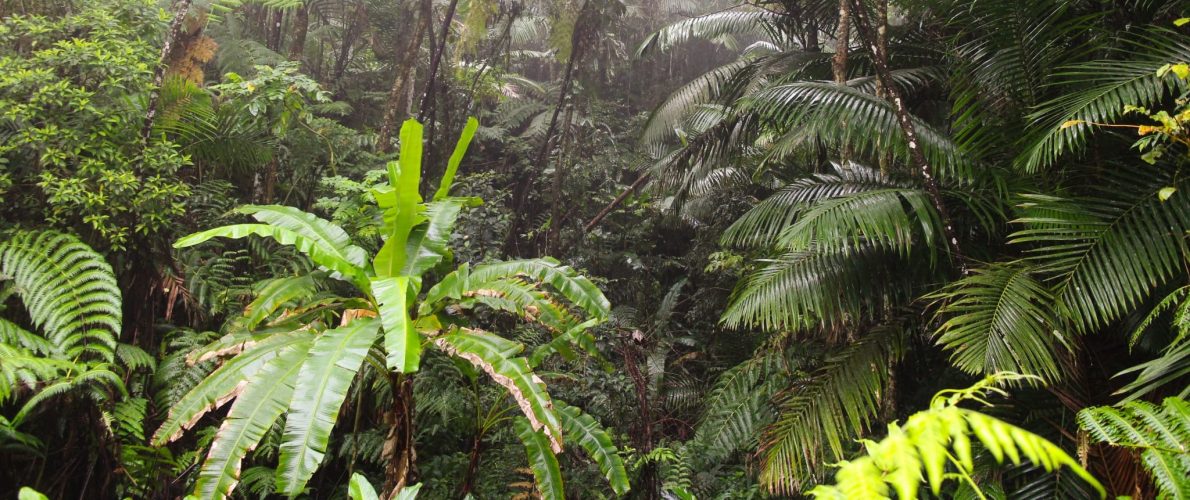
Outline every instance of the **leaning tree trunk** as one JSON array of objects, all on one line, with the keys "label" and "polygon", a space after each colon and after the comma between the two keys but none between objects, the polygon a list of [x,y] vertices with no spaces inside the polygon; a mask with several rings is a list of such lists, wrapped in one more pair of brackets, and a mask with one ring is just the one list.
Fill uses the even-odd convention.
[{"label": "leaning tree trunk", "polygon": [[[428,11],[423,5],[423,9],[412,9],[408,11],[418,17],[412,35],[402,44],[398,44],[397,53],[396,75],[387,100],[383,117],[383,121],[378,133],[377,147],[379,152],[386,153],[391,150],[391,140],[392,132],[398,127],[398,123],[408,112],[408,102],[406,97],[413,84],[416,64],[421,42],[430,21]],[[423,4],[431,2],[433,0],[424,0]]]},{"label": "leaning tree trunk", "polygon": [[920,140],[900,92],[894,84],[888,67],[886,50],[878,46],[863,0],[851,0],[854,20],[861,38],[873,53],[873,62],[877,72],[878,81],[881,81],[894,107],[900,128],[905,136],[910,155],[923,181],[925,190],[933,206],[938,213],[942,223],[947,246],[962,272],[966,273],[966,260],[958,240],[951,215],[942,198],[939,185],[933,169],[920,149]]},{"label": "leaning tree trunk", "polygon": [[183,22],[191,4],[191,0],[177,0],[174,5],[175,14],[163,43],[157,66],[155,70],[144,122],[141,130],[142,147],[147,147],[157,112],[157,107],[159,103],[165,73],[167,69],[167,63],[172,55],[173,45],[181,30]]}]

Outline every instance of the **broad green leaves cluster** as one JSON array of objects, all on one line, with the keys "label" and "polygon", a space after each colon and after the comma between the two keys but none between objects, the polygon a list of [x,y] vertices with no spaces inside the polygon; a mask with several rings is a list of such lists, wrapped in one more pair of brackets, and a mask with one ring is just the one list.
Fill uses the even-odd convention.
[{"label": "broad green leaves cluster", "polygon": [[[243,206],[237,211],[255,218],[259,223],[224,226],[183,237],[174,246],[189,247],[216,238],[265,237],[296,248],[322,269],[310,275],[279,278],[266,284],[245,311],[244,327],[191,354],[191,361],[232,356],[176,403],[152,440],[159,445],[176,439],[207,413],[234,399],[200,470],[196,492],[204,498],[228,496],[241,476],[240,462],[272,426],[285,414],[276,478],[277,492],[291,496],[299,495],[324,458],[339,413],[363,364],[378,355],[387,369],[403,374],[419,370],[424,349],[433,347],[471,363],[505,389],[523,413],[519,430],[545,498],[562,498],[556,455],[566,442],[577,443],[593,457],[617,492],[628,491],[624,467],[608,435],[587,414],[553,401],[532,367],[553,351],[573,356],[574,348],[594,352],[588,329],[607,318],[610,307],[606,298],[587,278],[549,258],[460,266],[423,293],[423,284],[430,272],[451,259],[447,244],[460,210],[479,201],[449,196],[451,183],[478,124],[472,118],[463,132],[431,202],[420,198],[422,125],[411,119],[402,126],[400,160],[388,163],[387,182],[371,190],[381,216],[382,247],[371,258],[337,225],[311,214],[286,206]],[[514,314],[522,320],[539,323],[557,337],[531,359],[523,356],[523,344],[469,326],[464,312],[480,305]],[[321,279],[344,281],[357,291],[356,296],[328,296],[312,301]]]}]

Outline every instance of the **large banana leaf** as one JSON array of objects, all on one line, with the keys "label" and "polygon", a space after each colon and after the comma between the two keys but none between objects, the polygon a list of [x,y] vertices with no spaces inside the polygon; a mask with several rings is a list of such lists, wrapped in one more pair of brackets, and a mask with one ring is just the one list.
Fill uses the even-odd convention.
[{"label": "large banana leaf", "polygon": [[191,428],[204,414],[221,406],[229,400],[237,396],[238,391],[242,389],[240,383],[253,377],[282,350],[306,341],[310,335],[302,330],[284,334],[276,334],[265,338],[247,350],[229,360],[201,381],[175,404],[171,408],[165,421],[155,433],[152,441],[155,446],[161,446],[180,437],[185,430]]},{"label": "large banana leaf", "polygon": [[452,198],[426,204],[424,214],[426,222],[413,229],[409,234],[405,251],[405,261],[398,271],[398,275],[418,277],[439,263],[448,251],[447,245],[461,208],[471,200],[461,198]]},{"label": "large banana leaf", "polygon": [[366,265],[367,256],[365,250],[353,244],[345,231],[331,222],[294,207],[279,205],[245,205],[236,210],[241,213],[249,214],[259,221],[274,226],[291,230],[317,242],[321,245],[334,250],[337,257],[361,268]]},{"label": "large banana leaf", "polygon": [[562,450],[562,435],[561,424],[553,408],[553,404],[542,381],[533,373],[526,358],[510,357],[521,350],[520,344],[477,330],[457,329],[451,333],[435,338],[435,344],[448,353],[465,359],[491,376],[493,380],[507,389],[535,430],[543,429],[550,440],[550,447],[557,452]]},{"label": "large banana leaf", "polygon": [[284,245],[291,245],[306,255],[317,264],[340,274],[361,287],[365,287],[367,280],[366,274],[362,268],[356,266],[342,256],[342,252],[326,245],[318,240],[310,238],[290,229],[264,224],[235,224],[216,228],[192,234],[177,240],[174,244],[174,248],[183,248],[193,246],[218,237],[238,239],[253,235],[271,238]]},{"label": "large banana leaf", "polygon": [[433,198],[434,201],[439,201],[445,199],[449,194],[450,187],[452,186],[455,174],[478,128],[478,121],[473,117],[469,117],[464,128],[448,161],[448,165],[440,182],[440,185]]},{"label": "large banana leaf", "polygon": [[533,472],[538,490],[544,500],[563,499],[565,498],[560,468],[557,458],[551,448],[550,439],[544,434],[534,428],[530,421],[522,417],[518,417],[514,420],[518,435],[526,451],[530,467]]},{"label": "large banana leaf", "polygon": [[575,407],[570,406],[561,401],[555,400],[557,411],[568,440],[577,442],[597,464],[614,491],[618,495],[625,495],[631,487],[624,464],[613,443],[610,436],[594,418]]},{"label": "large banana leaf", "polygon": [[570,267],[562,265],[555,259],[547,258],[499,262],[477,266],[471,271],[470,278],[472,282],[494,281],[495,278],[522,275],[550,285],[562,295],[593,317],[604,319],[610,314],[610,303],[597,286],[585,277],[580,275]]},{"label": "large banana leaf", "polygon": [[269,280],[259,287],[256,298],[245,307],[244,314],[246,318],[245,327],[249,329],[254,328],[279,308],[293,300],[308,298],[318,290],[317,283],[314,276],[310,274],[300,276],[286,277]]},{"label": "large banana leaf", "polygon": [[382,277],[402,276],[401,270],[408,258],[406,246],[411,232],[422,220],[422,199],[418,191],[421,173],[422,137],[422,125],[411,119],[403,123],[400,133],[400,142],[401,150],[398,162],[389,162],[387,166],[390,185],[385,189],[374,190],[374,194],[379,206],[384,210],[383,232],[386,236],[385,242],[373,261],[375,273]]},{"label": "large banana leaf", "polygon": [[280,450],[280,462],[277,473],[277,488],[281,493],[292,497],[301,493],[305,484],[320,465],[325,454],[332,430],[351,383],[379,332],[380,324],[375,318],[357,318],[345,326],[324,332],[316,339],[297,376],[296,390],[290,403]]},{"label": "large banana leaf", "polygon": [[372,292],[379,304],[380,318],[384,328],[384,343],[386,351],[386,360],[388,367],[403,373],[410,373],[418,370],[421,350],[420,338],[413,325],[409,312],[409,293],[410,281],[407,276],[375,278],[371,281]]},{"label": "large banana leaf", "polygon": [[195,492],[199,497],[206,499],[227,498],[239,481],[242,460],[246,453],[257,445],[264,435],[288,407],[294,390],[295,381],[311,346],[311,340],[308,336],[288,346],[267,362],[264,367],[247,381],[246,387],[236,400],[216,435],[196,481]]}]

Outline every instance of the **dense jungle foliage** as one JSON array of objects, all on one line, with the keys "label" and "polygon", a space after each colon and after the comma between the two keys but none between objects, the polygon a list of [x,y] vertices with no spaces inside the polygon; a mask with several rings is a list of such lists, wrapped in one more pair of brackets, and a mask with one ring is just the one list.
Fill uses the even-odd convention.
[{"label": "dense jungle foliage", "polygon": [[1173,0],[231,0],[0,0],[0,498],[643,499],[1190,498],[1190,4]]}]

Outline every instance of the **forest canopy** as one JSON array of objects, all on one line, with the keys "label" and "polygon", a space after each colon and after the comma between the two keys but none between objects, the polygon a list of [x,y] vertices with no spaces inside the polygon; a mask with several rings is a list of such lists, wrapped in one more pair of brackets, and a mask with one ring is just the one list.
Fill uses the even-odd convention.
[{"label": "forest canopy", "polygon": [[973,0],[0,0],[0,496],[21,498],[640,499],[1190,498],[1190,174],[1190,7],[1175,0]]}]

